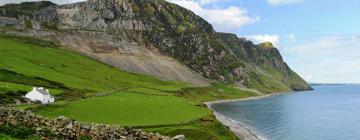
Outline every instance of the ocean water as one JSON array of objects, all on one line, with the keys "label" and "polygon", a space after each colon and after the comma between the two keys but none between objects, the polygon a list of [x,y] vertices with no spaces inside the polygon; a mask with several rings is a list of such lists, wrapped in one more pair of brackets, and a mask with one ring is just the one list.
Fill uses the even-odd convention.
[{"label": "ocean water", "polygon": [[216,104],[212,106],[215,111],[234,120],[242,123],[261,137],[267,140],[360,140],[360,85],[317,85],[312,87],[316,90],[310,91],[298,92],[268,97],[254,100],[250,100],[228,103]]}]

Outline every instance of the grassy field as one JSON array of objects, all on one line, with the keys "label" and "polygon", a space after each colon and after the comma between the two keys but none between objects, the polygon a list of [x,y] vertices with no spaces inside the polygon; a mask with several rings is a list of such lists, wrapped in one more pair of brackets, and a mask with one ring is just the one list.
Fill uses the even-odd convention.
[{"label": "grassy field", "polygon": [[60,115],[64,115],[73,118],[75,118],[80,121],[101,123],[120,124],[124,126],[141,126],[164,125],[173,125],[186,123],[192,121],[208,116],[209,112],[203,108],[194,106],[183,98],[172,96],[167,96],[147,95],[128,92],[121,92],[102,97],[96,97],[75,101],[60,107],[52,107],[46,108],[40,111],[40,114],[53,117],[57,117]]},{"label": "grassy field", "polygon": [[18,107],[24,109],[31,109],[45,116],[50,117],[66,116],[80,121],[117,124],[159,132],[171,136],[178,134],[185,134],[189,140],[232,140],[237,138],[217,121],[208,109],[203,106],[201,102],[223,99],[243,98],[256,95],[254,93],[242,91],[232,87],[219,84],[214,84],[210,87],[198,88],[194,88],[182,83],[162,81],[150,76],[141,75],[122,71],[81,55],[49,45],[38,40],[0,35],[0,93],[7,91],[29,91],[32,86],[42,86],[50,88],[51,94],[56,95],[57,103],[47,106],[30,106]]}]

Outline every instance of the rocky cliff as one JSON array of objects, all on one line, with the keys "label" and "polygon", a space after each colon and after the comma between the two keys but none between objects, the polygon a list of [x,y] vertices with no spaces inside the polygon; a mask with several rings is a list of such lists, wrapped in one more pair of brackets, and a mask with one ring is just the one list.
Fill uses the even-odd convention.
[{"label": "rocky cliff", "polygon": [[65,47],[84,54],[103,62],[127,71],[152,75],[168,80],[184,81],[194,85],[205,86],[212,81],[216,81],[228,84],[234,84],[238,86],[257,89],[264,92],[273,92],[293,90],[306,90],[312,88],[286,65],[277,49],[270,43],[264,43],[256,45],[249,41],[231,34],[221,33],[216,33],[210,24],[192,12],[177,5],[160,0],[90,0],[89,1],[65,5],[57,5],[50,2],[38,2],[6,5],[0,8],[0,16],[18,20],[18,24],[10,25],[3,25],[2,31],[7,33],[36,36],[57,42]]}]

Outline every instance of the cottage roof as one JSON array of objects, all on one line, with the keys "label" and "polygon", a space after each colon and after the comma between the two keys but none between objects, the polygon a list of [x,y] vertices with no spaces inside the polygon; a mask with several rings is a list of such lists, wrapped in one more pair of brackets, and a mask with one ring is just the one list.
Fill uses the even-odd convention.
[{"label": "cottage roof", "polygon": [[48,91],[49,90],[44,89],[46,88],[40,87],[34,87],[33,90],[35,90],[45,96],[51,96]]}]

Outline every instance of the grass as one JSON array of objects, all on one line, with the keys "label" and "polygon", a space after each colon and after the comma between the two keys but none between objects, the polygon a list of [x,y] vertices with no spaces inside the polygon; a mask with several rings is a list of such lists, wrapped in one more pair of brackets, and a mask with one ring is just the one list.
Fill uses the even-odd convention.
[{"label": "grass", "polygon": [[35,130],[27,127],[26,125],[19,123],[17,125],[13,125],[9,123],[7,123],[0,126],[0,139],[11,139],[9,140],[16,139],[23,139],[32,140],[36,140],[41,139],[35,134]]},{"label": "grass", "polygon": [[183,84],[175,84],[159,80],[153,77],[130,73],[121,71],[117,69],[98,62],[81,55],[60,49],[40,47],[32,44],[24,43],[6,36],[0,36],[0,68],[33,77],[37,77],[64,84],[67,87],[75,89],[80,89],[84,91],[90,91],[95,93],[101,91],[107,91],[125,87],[131,87],[135,85],[142,87],[149,87],[161,90],[177,90],[186,86]]},{"label": "grass", "polygon": [[60,89],[69,89],[62,84],[57,82],[47,80],[42,78],[29,76],[27,75],[21,74],[11,71],[3,69],[0,69],[0,80],[3,81],[15,83],[22,84],[26,84],[31,83],[36,86],[43,87],[53,88]]},{"label": "grass", "polygon": [[215,120],[211,120],[213,121],[200,121],[194,122],[184,125],[175,126],[167,127],[148,128],[145,130],[156,132],[161,132],[166,135],[173,136],[177,135],[178,134],[184,134],[188,140],[235,140],[237,139],[235,135],[231,133],[228,129],[219,122]]},{"label": "grass", "polygon": [[[33,86],[21,84],[12,83],[8,82],[4,82],[0,81],[0,92],[15,91],[31,91],[33,87]],[[63,92],[62,90],[54,89],[49,89],[50,93],[54,96],[59,95]]]},{"label": "grass", "polygon": [[62,106],[49,107],[41,110],[39,113],[46,116],[56,117],[62,115],[85,122],[90,122],[114,124],[120,124],[123,126],[140,126],[163,125],[173,125],[186,123],[192,121],[208,116],[209,112],[203,108],[194,106],[183,98],[173,96],[169,96],[147,95],[128,92],[121,92],[102,97],[95,97],[74,101]]},{"label": "grass", "polygon": [[[125,72],[73,52],[67,50],[63,50],[48,42],[42,43],[35,39],[20,37],[11,37],[0,34],[0,67],[3,72],[3,77],[0,76],[0,91],[21,91],[23,90],[30,91],[32,86],[41,85],[50,89],[51,94],[56,95],[56,103],[48,106],[19,106],[18,109],[31,109],[44,116],[51,117],[66,116],[80,121],[116,124],[149,130],[172,136],[179,134],[185,134],[188,139],[193,140],[233,140],[237,139],[229,130],[218,122],[207,108],[203,107],[201,102],[223,99],[243,98],[256,95],[254,93],[240,90],[230,86],[219,84],[214,84],[210,87],[198,88],[191,87],[184,83],[169,82],[160,80],[151,76],[144,75]],[[78,94],[82,94],[79,98],[75,98]],[[20,80],[9,80],[16,78]],[[51,44],[48,48],[46,44]]]},{"label": "grass", "polygon": [[[0,140],[20,140],[22,139],[18,139],[5,134],[0,133]],[[41,139],[36,136],[28,136],[30,137],[26,138],[26,140],[39,140]]]},{"label": "grass", "polygon": [[17,139],[12,137],[5,134],[0,133],[0,140],[17,140]]},{"label": "grass", "polygon": [[179,96],[181,96],[192,102],[195,105],[200,105],[204,102],[209,101],[221,100],[230,99],[235,99],[244,98],[252,96],[256,96],[256,94],[252,92],[239,90],[239,89],[221,84],[214,83],[211,87],[193,88],[184,88],[176,94]]}]

